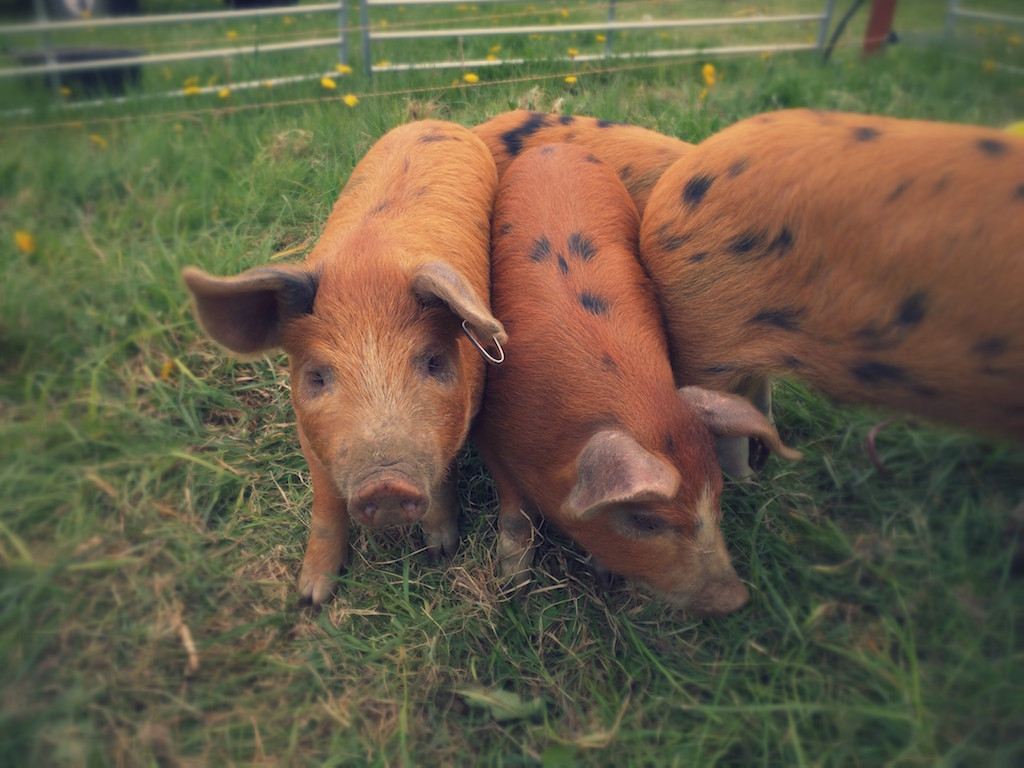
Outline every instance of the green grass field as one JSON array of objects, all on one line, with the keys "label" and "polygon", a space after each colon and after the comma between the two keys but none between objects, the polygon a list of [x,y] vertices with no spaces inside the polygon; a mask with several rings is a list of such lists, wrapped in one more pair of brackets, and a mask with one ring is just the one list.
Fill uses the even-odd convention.
[{"label": "green grass field", "polygon": [[[1024,117],[1024,78],[985,62],[1022,65],[1022,30],[970,23],[952,46],[916,39],[863,62],[856,46],[840,48],[827,66],[810,54],[717,60],[719,82],[701,99],[703,59],[581,71],[575,84],[564,82],[570,68],[542,64],[481,72],[478,84],[450,87],[453,73],[367,79],[358,72],[332,92],[315,82],[288,90],[20,116],[0,122],[0,759],[6,765],[643,765],[1014,766],[1024,760],[1024,567],[1024,448],[901,419],[880,433],[877,446],[890,475],[875,466],[864,446],[868,431],[888,413],[836,407],[792,381],[776,391],[779,433],[806,458],[793,466],[772,460],[756,484],[725,490],[723,531],[752,602],[726,619],[692,620],[622,582],[599,590],[583,554],[549,529],[531,590],[519,600],[503,599],[496,586],[494,493],[471,449],[462,456],[462,546],[450,563],[431,566],[411,538],[357,531],[338,597],[318,612],[298,608],[296,582],[306,538],[311,494],[288,403],[286,358],[234,363],[198,334],[179,275],[186,264],[225,274],[277,259],[297,259],[315,239],[351,167],[384,131],[412,117],[430,115],[471,125],[506,109],[528,106],[629,121],[694,141],[760,110],[805,106],[1003,126]],[[900,33],[941,30],[943,10],[908,2],[896,20]],[[853,44],[864,28],[863,12],[847,33]],[[354,108],[340,100],[346,90],[360,97]]]}]

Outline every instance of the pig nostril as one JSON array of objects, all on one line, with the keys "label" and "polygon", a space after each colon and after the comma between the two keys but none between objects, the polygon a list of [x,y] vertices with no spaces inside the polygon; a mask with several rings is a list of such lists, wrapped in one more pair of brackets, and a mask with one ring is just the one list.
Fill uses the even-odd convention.
[{"label": "pig nostril", "polygon": [[409,513],[413,513],[417,511],[418,507],[417,502],[412,500],[407,499],[402,502],[402,506],[405,511]]},{"label": "pig nostril", "polygon": [[362,506],[361,511],[363,517],[368,520],[372,519],[378,508],[377,504],[371,503],[367,503]]}]

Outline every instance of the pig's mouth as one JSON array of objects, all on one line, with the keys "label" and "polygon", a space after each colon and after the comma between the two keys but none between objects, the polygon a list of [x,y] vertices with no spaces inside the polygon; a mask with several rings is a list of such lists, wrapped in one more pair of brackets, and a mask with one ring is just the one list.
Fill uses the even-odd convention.
[{"label": "pig's mouth", "polygon": [[354,485],[356,489],[349,499],[348,506],[351,515],[361,524],[377,528],[408,526],[417,522],[422,518],[429,505],[429,498],[420,485],[403,473],[388,466],[377,468]]}]

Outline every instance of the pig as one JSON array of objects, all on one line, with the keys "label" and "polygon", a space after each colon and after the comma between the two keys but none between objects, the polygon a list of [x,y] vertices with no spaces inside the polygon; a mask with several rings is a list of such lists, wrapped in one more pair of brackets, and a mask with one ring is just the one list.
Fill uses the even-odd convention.
[{"label": "pig", "polygon": [[318,241],[303,263],[258,266],[232,277],[215,277],[193,267],[183,273],[200,325],[214,341],[243,358],[281,347],[289,355],[291,394],[301,449],[308,464],[313,492],[310,536],[298,583],[303,602],[317,606],[332,595],[336,575],[348,559],[349,515],[364,525],[378,527],[420,524],[428,551],[434,556],[453,553],[458,540],[453,464],[481,402],[485,367],[478,347],[494,359],[507,336],[489,308],[489,222],[497,186],[496,168],[487,147],[466,128],[447,122],[426,120],[397,127],[381,138],[358,163],[331,212]]},{"label": "pig", "polygon": [[500,179],[514,159],[525,149],[550,143],[573,143],[586,149],[613,168],[624,184],[639,212],[643,216],[650,192],[663,171],[694,148],[691,144],[641,127],[590,117],[566,115],[555,115],[523,110],[515,110],[500,114],[473,128],[473,132],[485,142],[494,156]]},{"label": "pig", "polygon": [[[1024,139],[983,127],[807,110],[786,110],[747,118],[708,138],[664,173],[651,195],[641,228],[640,254],[667,317],[673,369],[678,378],[697,385],[753,397],[765,408],[768,381],[775,375],[794,376],[840,401],[880,406],[983,432],[1024,439],[1024,148]],[[725,471],[743,474],[745,446],[739,442],[719,456]]]},{"label": "pig", "polygon": [[715,458],[713,435],[754,435],[786,459],[800,456],[785,446],[764,416],[743,398],[691,387],[676,390],[662,320],[651,286],[636,256],[639,212],[613,170],[584,149],[570,144],[554,144],[525,150],[510,167],[499,185],[492,230],[492,310],[509,335],[504,364],[488,369],[484,400],[472,436],[495,482],[499,499],[499,566],[515,587],[527,582],[533,551],[534,523],[543,516],[589,552],[601,567],[641,583],[693,614],[716,615],[736,610],[748,599],[748,591],[731,564],[720,530],[722,476]]}]

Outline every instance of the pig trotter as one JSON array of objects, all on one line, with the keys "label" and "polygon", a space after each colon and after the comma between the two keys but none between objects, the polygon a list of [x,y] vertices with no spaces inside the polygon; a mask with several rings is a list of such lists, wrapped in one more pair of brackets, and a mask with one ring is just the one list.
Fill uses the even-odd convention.
[{"label": "pig trotter", "polygon": [[454,479],[448,479],[436,495],[436,499],[421,520],[421,525],[428,556],[432,562],[437,562],[444,558],[450,558],[457,551],[459,542],[457,498]]},{"label": "pig trotter", "polygon": [[344,566],[347,558],[347,529],[344,536],[329,535],[333,532],[314,524],[307,548],[302,570],[299,578],[300,604],[317,606],[328,600],[333,594],[337,586],[336,577]]},{"label": "pig trotter", "polygon": [[499,532],[498,541],[500,574],[510,582],[509,586],[511,590],[518,590],[530,582],[537,532],[530,515],[518,507],[514,512],[502,511],[499,517]]}]

